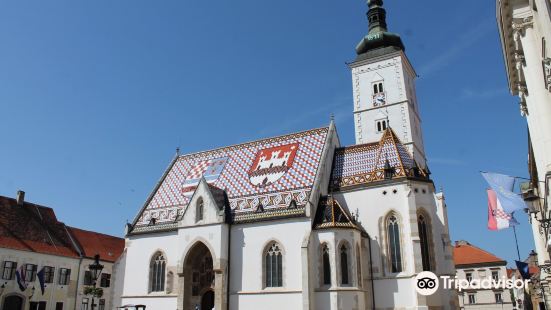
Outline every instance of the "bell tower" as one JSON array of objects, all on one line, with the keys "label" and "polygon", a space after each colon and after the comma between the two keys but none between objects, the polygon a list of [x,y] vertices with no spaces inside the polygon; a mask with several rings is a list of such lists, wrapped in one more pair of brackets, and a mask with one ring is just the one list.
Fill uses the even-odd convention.
[{"label": "bell tower", "polygon": [[416,74],[405,54],[405,48],[399,35],[389,32],[387,28],[386,15],[382,0],[369,0],[367,17],[369,24],[368,34],[362,39],[356,47],[357,58],[349,66],[352,72],[354,107],[354,119],[356,144],[366,143],[379,141],[386,128],[391,127],[403,143],[410,151],[421,168],[426,168],[426,160],[421,128],[421,122],[415,90],[415,82]]}]

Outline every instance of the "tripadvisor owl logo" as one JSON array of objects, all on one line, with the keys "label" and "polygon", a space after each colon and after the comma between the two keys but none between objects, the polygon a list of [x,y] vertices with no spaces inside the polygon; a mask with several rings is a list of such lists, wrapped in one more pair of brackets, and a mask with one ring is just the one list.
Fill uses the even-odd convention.
[{"label": "tripadvisor owl logo", "polygon": [[428,271],[422,271],[415,278],[416,291],[421,295],[427,296],[433,294],[438,290],[441,278],[443,284],[442,288],[445,290],[455,289],[460,292],[467,289],[483,289],[487,290],[494,289],[499,289],[504,290],[513,288],[518,289],[527,287],[531,280],[515,279],[504,277],[500,279],[491,278],[469,279],[458,279],[457,276],[453,277],[447,275],[443,275],[439,277],[432,272]]},{"label": "tripadvisor owl logo", "polygon": [[416,291],[420,294],[426,296],[434,294],[438,290],[439,284],[439,280],[437,276],[433,273],[429,271],[423,271],[418,274],[415,278],[416,287]]}]

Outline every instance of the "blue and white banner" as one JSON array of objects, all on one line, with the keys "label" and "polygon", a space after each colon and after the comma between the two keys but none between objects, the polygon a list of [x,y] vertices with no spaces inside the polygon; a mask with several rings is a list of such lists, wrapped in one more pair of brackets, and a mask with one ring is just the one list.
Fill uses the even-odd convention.
[{"label": "blue and white banner", "polygon": [[495,192],[503,210],[507,213],[511,214],[515,211],[527,208],[526,204],[520,195],[513,192],[514,182],[515,184],[515,178],[510,176],[496,173],[484,172],[483,171],[482,175],[486,180],[490,186]]}]

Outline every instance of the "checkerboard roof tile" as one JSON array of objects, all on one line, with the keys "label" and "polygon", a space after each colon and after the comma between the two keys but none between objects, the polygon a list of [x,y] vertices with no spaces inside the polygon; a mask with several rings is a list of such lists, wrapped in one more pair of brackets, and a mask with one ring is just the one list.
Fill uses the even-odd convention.
[{"label": "checkerboard roof tile", "polygon": [[[331,183],[334,188],[340,188],[382,180],[384,177],[384,167],[387,160],[392,168],[394,168],[395,176],[407,176],[415,165],[413,158],[390,127],[384,133],[379,142],[350,146],[337,149],[335,153]],[[419,172],[425,177],[425,172]]]},{"label": "checkerboard roof tile", "polygon": [[[198,178],[205,177],[209,184],[225,191],[227,195],[232,213],[237,214],[255,212],[261,205],[264,210],[287,208],[293,199],[299,208],[306,204],[313,186],[323,151],[326,143],[329,127],[325,127],[272,138],[271,138],[195,153],[177,156],[135,220],[134,225],[145,226],[155,217],[155,223],[175,222],[189,203],[190,195],[185,195],[183,191],[193,191]],[[277,151],[278,146],[287,153],[293,143],[297,145],[294,156],[284,153],[272,153],[270,159],[261,150]],[[260,176],[260,181],[253,180],[251,170],[254,164],[262,160],[266,161],[254,172]],[[214,172],[207,176],[210,170]],[[265,173],[266,178],[261,180]]]}]

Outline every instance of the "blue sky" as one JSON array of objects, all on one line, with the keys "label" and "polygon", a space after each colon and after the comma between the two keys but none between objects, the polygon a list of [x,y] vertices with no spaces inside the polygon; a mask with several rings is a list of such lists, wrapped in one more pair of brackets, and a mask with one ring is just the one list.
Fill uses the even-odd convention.
[{"label": "blue sky", "polygon": [[[14,197],[17,189],[25,190],[29,201],[53,207],[61,220],[71,225],[121,236],[126,220],[132,220],[173,156],[177,145],[185,153],[326,125],[334,112],[342,144],[353,144],[351,73],[345,64],[355,58],[354,47],[367,31],[365,1],[270,1],[128,1],[13,1],[0,3],[0,159],[0,195]],[[480,169],[526,177],[526,123],[519,113],[517,101],[508,91],[495,17],[494,2],[478,0],[451,1],[386,1],[389,29],[402,35],[407,54],[418,73],[417,91],[429,164],[437,187],[443,187],[447,198],[452,240],[465,239],[510,261],[516,257],[512,231],[492,232],[486,230],[486,186],[479,174]],[[519,214],[520,226],[518,230],[523,256],[533,247],[527,216]]]}]

